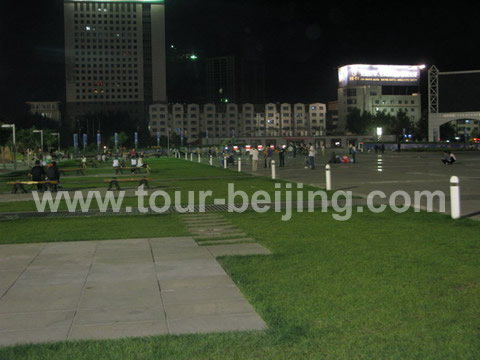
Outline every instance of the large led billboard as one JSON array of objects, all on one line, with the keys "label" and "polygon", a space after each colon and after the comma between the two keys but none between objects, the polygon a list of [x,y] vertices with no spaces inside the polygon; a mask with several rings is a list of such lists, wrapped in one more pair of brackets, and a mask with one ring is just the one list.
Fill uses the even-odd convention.
[{"label": "large led billboard", "polygon": [[348,65],[338,68],[339,83],[339,87],[352,86],[377,85],[381,86],[386,85],[418,86],[420,77],[420,70],[424,66],[396,65],[378,65],[357,64],[353,65]]}]

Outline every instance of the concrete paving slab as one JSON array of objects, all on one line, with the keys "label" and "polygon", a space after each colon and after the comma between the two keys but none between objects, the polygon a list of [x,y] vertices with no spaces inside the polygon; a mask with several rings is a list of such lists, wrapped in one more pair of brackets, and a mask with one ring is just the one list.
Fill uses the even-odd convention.
[{"label": "concrete paving slab", "polygon": [[168,334],[169,330],[166,322],[157,322],[150,321],[146,322],[128,322],[105,324],[82,326],[74,326],[71,331],[68,337],[69,340],[83,340],[116,339],[130,337],[151,336]]},{"label": "concrete paving slab", "polygon": [[0,332],[0,346],[9,346],[19,344],[42,343],[52,342],[59,341],[63,341],[67,339],[70,330],[70,326],[66,327],[58,327],[47,329],[43,328],[35,329],[26,329],[11,331],[4,331]]},{"label": "concrete paving slab", "polygon": [[138,305],[134,307],[131,304],[127,307],[116,306],[116,304],[109,304],[105,307],[84,309],[80,308],[76,314],[75,319],[74,326],[81,326],[107,324],[117,323],[138,322],[166,322],[165,312],[161,303],[151,306],[142,306]]},{"label": "concrete paving slab", "polygon": [[167,279],[173,279],[188,278],[196,275],[201,276],[211,276],[222,275],[225,273],[223,269],[216,261],[212,263],[212,259],[198,259],[194,260],[161,261],[156,264],[158,280]]},{"label": "concrete paving slab", "polygon": [[245,314],[251,315],[255,313],[251,305],[243,300],[226,300],[220,301],[211,301],[202,303],[188,304],[175,304],[175,303],[166,305],[169,317],[169,321],[199,317],[208,316],[234,315]]},{"label": "concrete paving slab", "polygon": [[235,285],[234,285],[220,287],[202,288],[187,288],[163,291],[162,296],[163,302],[168,314],[168,305],[192,304],[209,303],[217,301],[240,301],[244,298],[241,293]]},{"label": "concrete paving slab", "polygon": [[78,284],[80,287],[85,282],[89,270],[89,266],[81,265],[46,266],[31,265],[18,279],[16,285],[19,287],[37,287],[74,284]]},{"label": "concrete paving slab", "polygon": [[4,296],[0,299],[0,313],[25,312],[56,311],[76,309],[78,303],[80,299],[82,291],[82,287],[77,284],[58,285],[38,286],[34,287],[28,286],[19,286],[15,283]]},{"label": "concrete paving slab", "polygon": [[264,323],[207,248],[201,247],[190,237],[183,237],[61,243],[2,246],[0,256],[4,263],[12,265],[13,269],[0,270],[0,346],[21,343],[59,341],[74,339],[112,339],[124,337],[199,332],[210,332],[265,329]]},{"label": "concrete paving slab", "polygon": [[75,315],[75,310],[69,310],[67,311],[46,311],[38,312],[16,313],[10,313],[0,314],[0,338],[2,332],[9,331],[43,329],[48,329],[61,327],[62,328],[70,326]]},{"label": "concrete paving slab", "polygon": [[186,288],[192,289],[199,288],[207,288],[229,286],[235,286],[234,282],[231,279],[227,274],[220,274],[222,275],[204,276],[196,276],[179,278],[163,279],[159,279],[160,288],[164,291],[174,290]]},{"label": "concrete paving slab", "polygon": [[22,245],[0,245],[0,270],[25,269],[35,258],[41,251],[45,246],[44,244],[37,244],[33,245],[27,244],[29,245],[25,245],[25,251],[22,251]]}]

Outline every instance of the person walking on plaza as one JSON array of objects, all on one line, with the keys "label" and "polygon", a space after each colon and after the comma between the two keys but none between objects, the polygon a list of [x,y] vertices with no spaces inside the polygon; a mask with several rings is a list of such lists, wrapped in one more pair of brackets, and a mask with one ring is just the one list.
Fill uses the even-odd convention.
[{"label": "person walking on plaza", "polygon": [[310,167],[311,170],[315,169],[315,158],[316,152],[315,147],[311,144],[313,143],[309,143],[308,152]]},{"label": "person walking on plaza", "polygon": [[280,162],[279,166],[281,167],[284,167],[285,165],[285,154],[286,150],[285,147],[282,147],[279,152],[279,164]]},{"label": "person walking on plaza", "polygon": [[271,146],[267,146],[266,156],[267,166],[269,168],[271,168],[271,163],[273,154],[273,150]]},{"label": "person walking on plaza", "polygon": [[256,172],[258,169],[259,152],[257,148],[258,147],[254,147],[251,151],[252,157],[252,171]]}]

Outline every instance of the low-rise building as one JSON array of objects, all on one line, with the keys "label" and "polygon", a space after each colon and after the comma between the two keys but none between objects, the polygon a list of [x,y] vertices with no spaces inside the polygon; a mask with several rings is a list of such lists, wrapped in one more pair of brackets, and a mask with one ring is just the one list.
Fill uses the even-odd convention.
[{"label": "low-rise building", "polygon": [[264,137],[293,136],[324,136],[326,129],[326,105],[322,103],[305,104],[301,103],[292,104],[282,103],[253,104],[249,103],[239,105],[234,103],[220,104],[176,104],[152,104],[149,109],[149,129],[152,136],[165,136],[174,132],[187,138],[189,143],[196,142],[203,138]]}]

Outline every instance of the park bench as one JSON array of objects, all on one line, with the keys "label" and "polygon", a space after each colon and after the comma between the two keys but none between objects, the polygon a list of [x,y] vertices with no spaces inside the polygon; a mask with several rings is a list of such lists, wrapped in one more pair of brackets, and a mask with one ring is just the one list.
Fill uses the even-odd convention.
[{"label": "park bench", "polygon": [[32,188],[35,185],[39,185],[39,184],[43,185],[42,189],[45,190],[54,189],[52,190],[57,191],[57,189],[58,181],[54,180],[45,180],[41,181],[13,181],[7,182],[7,185],[13,185],[13,188],[11,193],[14,194],[19,190],[23,193],[29,192],[25,189],[24,185],[31,185]]},{"label": "park bench", "polygon": [[115,173],[116,174],[118,174],[120,172],[122,175],[124,170],[127,171],[135,173],[140,173],[144,172],[149,174],[150,173],[150,169],[147,165],[146,167],[114,167]]},{"label": "park bench", "polygon": [[116,177],[109,179],[104,179],[104,182],[109,184],[108,190],[111,190],[113,186],[114,188],[115,186],[116,190],[120,190],[119,182],[138,182],[138,186],[145,185],[147,189],[148,187],[149,189],[149,183],[147,183],[153,179],[144,177],[140,178],[114,178]]},{"label": "park bench", "polygon": [[84,169],[82,168],[77,168],[63,169],[61,168],[59,169],[62,175],[67,175],[67,173],[74,172],[77,174],[75,175],[84,175]]}]

